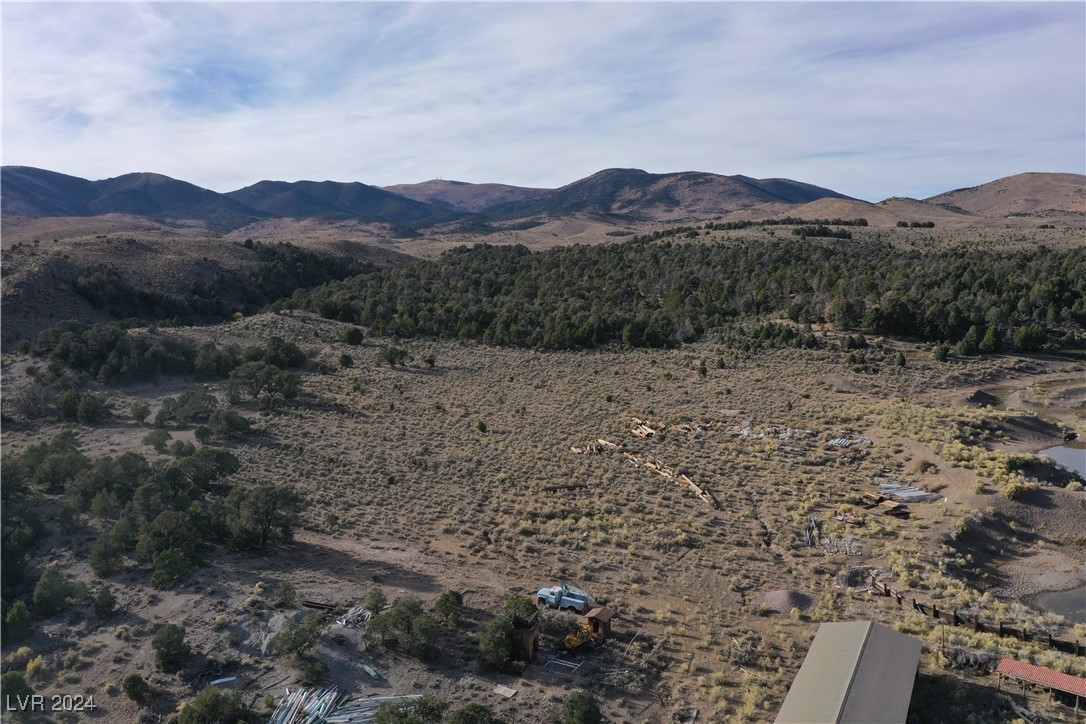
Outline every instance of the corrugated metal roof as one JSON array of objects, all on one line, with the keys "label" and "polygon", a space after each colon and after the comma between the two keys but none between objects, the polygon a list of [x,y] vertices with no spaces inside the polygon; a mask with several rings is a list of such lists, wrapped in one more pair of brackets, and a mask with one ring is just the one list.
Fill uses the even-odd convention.
[{"label": "corrugated metal roof", "polygon": [[903,724],[906,720],[921,649],[920,641],[870,622],[843,622],[822,624],[777,716],[775,724]]},{"label": "corrugated metal roof", "polygon": [[996,669],[999,673],[1040,685],[1045,687],[1080,696],[1086,696],[1086,679],[1054,671],[1050,669],[1010,659],[1003,658]]}]

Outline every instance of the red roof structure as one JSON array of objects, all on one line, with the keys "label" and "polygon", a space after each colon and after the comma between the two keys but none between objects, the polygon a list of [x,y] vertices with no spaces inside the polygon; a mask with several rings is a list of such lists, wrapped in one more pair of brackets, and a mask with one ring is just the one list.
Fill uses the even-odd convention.
[{"label": "red roof structure", "polygon": [[1000,662],[997,668],[998,673],[1016,679],[1032,683],[1079,697],[1086,697],[1086,678],[1079,677],[1054,671],[1050,669],[1010,659],[1004,658]]}]

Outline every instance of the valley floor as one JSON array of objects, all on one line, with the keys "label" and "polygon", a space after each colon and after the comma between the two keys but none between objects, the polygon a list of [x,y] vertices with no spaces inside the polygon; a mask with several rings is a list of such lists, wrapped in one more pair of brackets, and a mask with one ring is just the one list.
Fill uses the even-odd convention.
[{"label": "valley floor", "polygon": [[[1083,640],[1086,633],[1024,605],[1039,591],[1068,589],[1086,582],[1086,493],[1044,483],[1063,480],[1047,465],[1028,466],[1022,477],[1042,484],[1010,501],[997,488],[1002,455],[1034,452],[1061,443],[1067,430],[1086,434],[1084,365],[1071,359],[1005,356],[936,362],[926,348],[886,339],[867,351],[870,372],[855,372],[828,335],[819,350],[766,349],[749,355],[707,341],[672,351],[537,352],[449,342],[367,339],[357,348],[337,342],[344,325],[305,314],[264,314],[225,325],[170,331],[195,338],[258,344],[275,335],[294,340],[310,354],[299,398],[267,416],[242,403],[257,432],[228,448],[242,461],[233,483],[286,483],[303,494],[308,512],[293,542],[265,556],[215,547],[202,552],[209,563],[176,591],[157,591],[134,563],[108,580],[120,600],[119,613],[97,623],[84,603],[38,623],[26,646],[46,664],[31,683],[41,693],[94,693],[101,721],[141,721],[172,712],[211,680],[226,675],[257,710],[295,684],[298,668],[266,648],[287,620],[310,611],[272,606],[271,591],[283,580],[297,588],[298,598],[354,607],[378,584],[390,599],[413,593],[429,605],[445,590],[464,591],[466,613],[460,629],[442,631],[437,658],[429,664],[367,640],[360,630],[332,624],[317,651],[330,681],[357,695],[434,693],[458,706],[479,701],[510,722],[533,721],[576,688],[587,688],[601,701],[609,722],[660,722],[698,708],[700,720],[772,721],[821,621],[871,619],[919,636],[926,641],[915,721],[934,721],[929,702],[944,696],[943,714],[993,706],[1008,722],[1015,716],[993,677],[939,666],[940,631],[927,619],[867,590],[871,575],[921,601]],[[540,658],[519,677],[480,671],[475,638],[508,597],[562,581],[583,587],[616,612],[613,639],[575,657],[585,663],[574,675],[545,665],[579,621],[572,613],[547,613]],[[118,415],[105,425],[74,427],[88,455],[156,454],[141,441],[148,430],[126,415],[133,400],[148,400],[153,411],[163,398],[200,386],[186,379],[105,389]],[[103,523],[83,516],[67,530],[54,529],[34,563],[56,560],[73,579],[99,588],[85,558]],[[198,655],[181,675],[156,674],[149,642],[158,624],[182,622]],[[890,481],[938,492],[938,501],[910,504],[911,518],[899,519],[863,507],[863,496]],[[53,436],[62,425],[18,422],[4,429],[5,454]],[[998,650],[1086,674],[1086,662],[1007,639]],[[131,671],[146,675],[158,694],[141,708],[127,700],[118,684]],[[4,363],[4,397],[32,383],[24,357]],[[405,348],[413,360],[393,369],[378,357],[389,343]],[[959,629],[949,645],[975,651],[992,645]],[[716,509],[680,482],[683,474],[720,502]],[[1058,718],[1070,713],[1037,697],[1025,703]],[[817,546],[804,544],[809,518],[821,525]],[[173,439],[192,440],[192,430],[169,427]],[[499,683],[517,690],[511,699],[493,692]],[[642,463],[648,459],[674,472],[671,478]],[[858,526],[833,518],[845,513],[861,518]],[[642,422],[655,433],[636,436]]]}]

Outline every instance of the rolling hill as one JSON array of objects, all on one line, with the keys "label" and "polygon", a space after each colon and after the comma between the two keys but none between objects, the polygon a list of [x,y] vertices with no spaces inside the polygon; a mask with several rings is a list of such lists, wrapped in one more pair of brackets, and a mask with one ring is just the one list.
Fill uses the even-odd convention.
[{"label": "rolling hill", "polygon": [[959,209],[975,214],[990,217],[1036,216],[1052,213],[1086,215],[1086,176],[1066,173],[1023,173],[973,187],[955,190],[924,199],[929,203],[953,209]]},{"label": "rolling hill", "polygon": [[247,206],[219,193],[162,175],[150,173],[133,173],[99,181],[92,181],[31,167],[3,167],[0,178],[3,190],[1,211],[4,216],[28,216],[43,217],[66,216],[96,216],[108,214],[127,214],[163,220],[183,221],[192,224],[204,224],[213,229],[235,228],[267,216],[264,212]]},{"label": "rolling hill", "polygon": [[133,173],[97,182],[36,168],[11,166],[0,169],[0,209],[4,217],[77,218],[117,215],[226,233],[268,220],[317,220],[391,225],[394,237],[412,237],[425,228],[429,234],[480,233],[526,219],[531,225],[571,218],[594,219],[602,223],[637,226],[682,223],[724,218],[762,219],[795,216],[814,218],[867,218],[874,225],[892,225],[898,221],[933,221],[957,226],[994,223],[1033,227],[1041,220],[1063,226],[1079,226],[1086,217],[1086,177],[1073,174],[1027,173],[921,200],[894,197],[873,205],[815,185],[782,178],[761,179],[696,172],[656,174],[637,169],[607,169],[556,189],[528,188],[495,183],[479,184],[440,180],[378,188],[357,182],[265,181],[222,194],[158,174]]},{"label": "rolling hill", "polygon": [[434,179],[426,182],[414,184],[401,184],[384,187],[384,190],[418,201],[430,203],[439,202],[461,211],[476,212],[501,204],[531,199],[546,193],[548,189],[522,187],[496,183],[484,183],[478,184],[456,181]]},{"label": "rolling hill", "polygon": [[848,198],[841,194],[814,186],[784,179],[757,180],[741,176],[727,176],[697,172],[654,174],[638,169],[607,169],[529,200],[508,203],[490,208],[485,215],[498,220],[537,215],[557,216],[584,213],[613,215],[643,221],[709,218],[767,203],[801,203],[824,197]]},{"label": "rolling hill", "polygon": [[272,216],[297,218],[360,219],[373,222],[385,222],[408,225],[439,222],[452,216],[447,209],[405,197],[379,188],[356,182],[343,183],[328,181],[321,182],[305,181],[292,182],[262,181],[256,184],[227,194],[229,198]]}]

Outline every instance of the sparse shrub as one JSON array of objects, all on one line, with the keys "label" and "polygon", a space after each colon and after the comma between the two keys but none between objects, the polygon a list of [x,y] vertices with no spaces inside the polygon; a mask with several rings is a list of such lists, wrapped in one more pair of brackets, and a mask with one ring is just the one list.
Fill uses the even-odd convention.
[{"label": "sparse shrub", "polygon": [[1084,486],[1082,482],[1076,481],[1072,481],[1064,488],[1070,492],[1075,492],[1083,490]]},{"label": "sparse shrub", "polygon": [[1016,500],[1026,493],[1035,491],[1038,486],[1034,483],[1028,483],[1024,481],[1016,479],[1011,479],[999,485],[1000,494],[1009,500]]},{"label": "sparse shrub", "polygon": [[151,585],[158,589],[171,589],[184,582],[192,572],[192,563],[182,549],[170,548],[157,553],[153,557],[154,570],[151,580]]},{"label": "sparse shrub", "polygon": [[388,603],[387,598],[382,588],[376,587],[369,591],[364,603],[365,609],[375,615],[384,610]]},{"label": "sparse shrub", "polygon": [[226,506],[231,511],[230,524],[231,543],[240,548],[257,548],[264,553],[271,543],[292,541],[294,529],[300,519],[303,507],[301,497],[289,486],[262,484],[250,490],[236,486],[227,497]]},{"label": "sparse shrub", "polygon": [[273,640],[273,648],[276,656],[290,656],[303,657],[318,643],[323,632],[325,621],[325,614],[320,613],[309,616],[300,622],[292,619],[287,622],[283,629]]},{"label": "sparse shrub", "polygon": [[26,667],[26,674],[28,678],[32,680],[42,678],[46,672],[47,666],[43,656],[39,655],[27,662]]},{"label": "sparse shrub", "polygon": [[27,646],[21,646],[6,658],[5,663],[11,667],[18,668],[22,668],[26,666],[33,657],[33,652],[31,648]]},{"label": "sparse shrub", "polygon": [[398,365],[401,365],[410,359],[410,354],[404,349],[392,345],[388,345],[381,350],[378,355],[378,359],[382,362],[388,364],[390,368],[394,368]]},{"label": "sparse shrub", "polygon": [[446,720],[446,724],[504,724],[503,720],[499,719],[487,708],[481,704],[473,703],[455,710],[450,713]]},{"label": "sparse shrub", "polygon": [[31,617],[28,609],[25,603],[18,599],[10,608],[4,620],[4,633],[5,643],[16,643],[25,639],[30,630]]},{"label": "sparse shrub", "polygon": [[449,704],[445,701],[431,694],[426,694],[417,699],[385,702],[377,711],[373,720],[373,724],[436,724],[440,722]]},{"label": "sparse shrub", "polygon": [[191,647],[185,639],[185,628],[178,624],[169,623],[163,626],[152,640],[152,646],[155,656],[156,666],[161,670],[168,673],[179,671],[186,666],[191,655]]},{"label": "sparse shrub", "polygon": [[480,420],[477,424],[477,428],[480,433],[487,433],[487,426],[484,421]]},{"label": "sparse shrub", "polygon": [[353,358],[350,354],[344,353],[340,355],[339,360],[340,367],[345,368],[349,368],[353,366],[354,362]]},{"label": "sparse shrub", "polygon": [[441,594],[435,603],[434,610],[435,614],[449,625],[454,627],[458,626],[462,617],[464,605],[462,595],[459,591],[447,590]]},{"label": "sparse shrub", "polygon": [[246,722],[250,720],[251,714],[250,710],[237,691],[223,691],[214,686],[208,686],[194,699],[182,705],[178,718],[178,724],[208,724]]},{"label": "sparse shrub", "polygon": [[364,333],[360,328],[352,326],[342,331],[338,338],[340,342],[356,346],[360,344],[364,338]]},{"label": "sparse shrub", "polygon": [[35,587],[33,598],[35,611],[44,615],[50,615],[61,611],[65,606],[71,590],[66,577],[60,570],[58,564],[52,563],[41,575]]},{"label": "sparse shrub", "polygon": [[433,617],[427,614],[423,614],[416,617],[411,623],[411,629],[408,649],[412,655],[424,661],[430,660],[437,654],[436,643],[439,632],[439,624]]},{"label": "sparse shrub", "polygon": [[286,581],[281,581],[277,586],[273,593],[273,605],[278,608],[292,607],[295,603],[297,596],[295,587],[290,583]]},{"label": "sparse shrub", "polygon": [[108,586],[102,586],[99,590],[95,598],[94,605],[95,616],[100,619],[106,618],[112,614],[116,607],[117,599]]},{"label": "sparse shrub", "polygon": [[174,440],[172,444],[169,447],[169,451],[172,456],[179,459],[191,456],[196,452],[196,448],[192,443],[180,440]]},{"label": "sparse shrub", "polygon": [[20,698],[24,700],[34,694],[34,691],[27,682],[23,674],[19,672],[10,671],[0,676],[0,692],[7,701],[13,704]]},{"label": "sparse shrub", "polygon": [[603,719],[598,703],[591,694],[585,691],[576,691],[568,697],[561,706],[551,711],[548,720],[554,724],[600,724]]},{"label": "sparse shrub", "polygon": [[[415,637],[413,631],[413,626],[416,620],[424,615],[422,603],[420,599],[414,596],[402,596],[394,602],[391,608],[376,614],[368,621],[366,631],[371,636],[384,644],[395,642],[410,649],[414,648]],[[426,631],[422,631],[419,638],[426,638]],[[426,649],[425,644],[421,649]]]},{"label": "sparse shrub", "polygon": [[124,554],[124,547],[115,542],[111,532],[106,532],[101,534],[90,550],[90,568],[98,577],[104,577],[117,570]]},{"label": "sparse shrub", "polygon": [[913,471],[919,474],[934,473],[938,471],[937,466],[931,461],[924,459],[918,459],[913,465]]},{"label": "sparse shrub", "polygon": [[93,424],[109,416],[110,412],[110,405],[107,399],[101,396],[89,393],[86,393],[81,396],[78,407],[76,417],[77,421],[83,424]]},{"label": "sparse shrub", "polygon": [[127,697],[132,701],[138,704],[147,700],[153,691],[148,683],[142,676],[136,673],[132,673],[123,678],[122,689]]},{"label": "sparse shrub", "polygon": [[167,450],[167,446],[172,437],[165,429],[160,428],[156,428],[143,437],[142,443],[150,446],[158,452],[164,454]]},{"label": "sparse shrub", "polygon": [[142,426],[150,415],[150,408],[147,402],[143,400],[136,400],[130,407],[130,413],[134,421]]},{"label": "sparse shrub", "polygon": [[63,419],[70,420],[75,420],[78,415],[79,407],[81,396],[79,392],[73,389],[69,389],[62,393],[58,401],[58,407]]},{"label": "sparse shrub", "polygon": [[511,656],[512,619],[507,615],[500,615],[492,620],[485,626],[478,639],[480,665],[485,669],[496,671],[501,671],[508,666]]},{"label": "sparse shrub", "polygon": [[329,668],[323,661],[311,661],[302,665],[299,676],[299,681],[303,686],[310,687],[318,685],[324,679],[328,672]]}]

